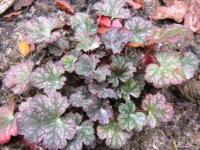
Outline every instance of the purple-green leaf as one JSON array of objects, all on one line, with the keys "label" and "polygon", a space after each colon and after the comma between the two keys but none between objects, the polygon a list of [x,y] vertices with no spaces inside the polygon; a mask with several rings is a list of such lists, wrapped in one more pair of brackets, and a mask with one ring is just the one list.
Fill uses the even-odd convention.
[{"label": "purple-green leaf", "polygon": [[107,77],[111,75],[111,73],[110,66],[108,65],[101,65],[103,66],[99,66],[94,72],[94,80],[95,78],[98,82],[102,82],[105,81]]},{"label": "purple-green leaf", "polygon": [[29,89],[30,85],[31,75],[32,70],[34,66],[34,63],[31,61],[25,61],[27,62],[20,63],[16,65],[9,69],[6,73],[6,75],[3,81],[6,87],[11,88],[12,91],[16,94],[21,94]]},{"label": "purple-green leaf", "polygon": [[74,140],[69,141],[69,143],[66,148],[66,150],[82,150],[83,144],[87,145],[91,145],[94,141],[95,140],[95,136],[94,134],[95,132],[93,127],[93,123],[91,121],[87,120],[86,120],[82,122],[82,117],[81,115],[77,113],[74,114],[70,113],[72,114],[67,117],[73,118],[73,119],[77,124],[77,132],[74,138],[72,139]]},{"label": "purple-green leaf", "polygon": [[70,22],[72,26],[72,27],[75,31],[77,33],[84,33],[90,36],[90,35],[94,35],[97,31],[97,27],[94,22],[89,16],[88,14],[84,13],[76,13],[75,15],[70,18]]},{"label": "purple-green leaf", "polygon": [[71,95],[69,100],[72,105],[72,106],[77,107],[82,107],[84,109],[88,108],[88,106],[92,103],[93,99],[93,97],[91,97],[91,95],[88,90],[87,87],[82,87],[84,86],[77,88],[75,93],[74,93]]},{"label": "purple-green leaf", "polygon": [[64,55],[66,56],[62,57],[62,62],[66,71],[69,71],[67,72],[72,73],[74,70],[74,65],[77,60],[77,58],[75,56],[71,55]]},{"label": "purple-green leaf", "polygon": [[165,96],[159,93],[158,93],[155,95],[149,94],[145,96],[145,98],[142,102],[142,108],[148,113],[147,118],[147,122],[151,127],[152,128],[156,127],[161,122],[167,122],[171,121],[172,118],[174,113],[173,108],[173,107],[170,103],[166,102],[166,100]]},{"label": "purple-green leaf", "polygon": [[25,111],[20,112],[19,116],[17,119],[17,124],[19,132],[19,134],[24,136],[25,140],[26,140],[31,143],[40,144],[42,144],[45,148],[55,150],[64,148],[67,144],[67,140],[71,140],[75,136],[76,132],[76,125],[74,121],[75,120],[70,119],[66,120],[60,117],[66,110],[66,109],[69,105],[67,97],[62,96],[59,92],[53,92],[48,95],[38,95],[32,98],[33,99],[29,102],[30,104],[27,109],[23,110]]},{"label": "purple-green leaf", "polygon": [[136,69],[133,63],[125,57],[121,56],[116,56],[112,58],[111,68],[112,72],[111,75],[108,80],[109,83],[112,83],[113,87],[117,87],[118,86],[120,81],[122,82],[126,82],[129,79],[133,77],[133,73],[137,70]]},{"label": "purple-green leaf", "polygon": [[90,84],[89,85],[89,90],[92,94],[98,96],[96,97],[105,99],[108,98],[112,98],[116,99],[117,97],[116,91],[112,90],[114,89],[109,88],[108,89],[106,84],[98,84],[92,83]]},{"label": "purple-green leaf", "polygon": [[185,75],[186,80],[187,79],[191,79],[194,75],[197,70],[198,70],[199,60],[196,55],[195,55],[191,52],[187,52],[182,55],[181,56],[180,61],[181,59],[182,68]]},{"label": "purple-green leaf", "polygon": [[91,36],[86,33],[83,33],[79,32],[81,33],[76,33],[75,35],[75,39],[78,43],[76,47],[77,50],[83,50],[85,52],[91,51],[97,49],[100,45],[101,44],[100,39],[97,35]]},{"label": "purple-green leaf", "polygon": [[128,30],[125,28],[113,28],[111,29],[104,34],[102,38],[103,40],[104,46],[105,44],[106,49],[108,49],[112,50],[113,54],[121,53],[123,49],[128,42],[129,41],[130,41],[132,37],[132,33]]},{"label": "purple-green leaf", "polygon": [[121,86],[120,92],[122,95],[122,97],[126,100],[130,100],[132,95],[133,97],[138,98],[140,95],[141,91],[141,87],[139,81],[131,79],[127,81],[126,81],[122,87]]},{"label": "purple-green leaf", "polygon": [[115,149],[119,149],[126,144],[128,136],[128,134],[122,130],[121,130],[119,126],[116,122],[112,121],[110,121],[109,124],[105,125],[99,125],[97,128],[97,133],[100,139],[102,140],[106,139],[105,140],[106,145],[110,147],[111,148]]},{"label": "purple-green leaf", "polygon": [[90,104],[88,108],[84,110],[87,114],[87,115],[90,119],[92,121],[99,121],[100,124],[106,124],[110,121],[109,120],[113,115],[113,111],[112,107],[109,103],[109,101],[97,99],[93,99],[92,103]]},{"label": "purple-green leaf", "polygon": [[55,32],[51,31],[58,28],[60,28],[64,25],[63,24],[58,18],[54,18],[41,16],[32,19],[20,25],[18,28],[19,32],[21,30],[25,36],[29,41],[29,42],[36,43],[46,42],[51,43],[57,40],[61,35],[60,33],[56,31]]},{"label": "purple-green leaf", "polygon": [[144,125],[146,125],[146,117],[144,113],[140,112],[135,112],[136,107],[134,103],[132,101],[128,101],[124,104],[122,103],[119,107],[119,111],[120,113],[118,117],[119,125],[122,129],[125,129],[130,132],[130,131],[134,129],[138,131],[141,131]]},{"label": "purple-green leaf", "polygon": [[129,20],[125,23],[125,27],[131,31],[132,32],[132,36],[130,40],[131,42],[144,44],[146,40],[147,37],[151,35],[152,35],[153,32],[152,27],[152,23],[149,21],[144,20],[142,17],[134,17],[130,20]]},{"label": "purple-green leaf", "polygon": [[58,90],[56,89],[61,89],[63,87],[65,80],[66,82],[66,77],[62,76],[62,75],[65,71],[64,67],[63,66],[60,62],[56,62],[54,63],[51,61],[48,62],[44,65],[46,66],[36,68],[36,69],[32,74],[31,78],[32,84],[36,87],[40,89],[44,89],[44,92],[47,93],[54,91]]},{"label": "purple-green leaf", "polygon": [[157,52],[155,55],[158,63],[153,63],[148,65],[146,69],[145,79],[149,82],[153,83],[154,87],[159,88],[166,87],[170,85],[173,85],[180,84],[188,79],[189,79],[194,76],[194,74],[198,68],[199,61],[198,60],[198,59],[193,53],[189,52],[182,53],[174,52]]},{"label": "purple-green leaf", "polygon": [[81,56],[75,64],[75,71],[78,75],[82,75],[88,77],[93,77],[93,72],[95,71],[97,64],[99,61],[99,59],[94,55],[87,55],[85,54]]}]

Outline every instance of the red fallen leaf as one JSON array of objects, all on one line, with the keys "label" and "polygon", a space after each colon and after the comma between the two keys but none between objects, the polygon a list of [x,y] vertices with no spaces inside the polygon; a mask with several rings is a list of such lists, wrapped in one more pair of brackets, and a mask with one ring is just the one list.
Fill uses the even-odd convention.
[{"label": "red fallen leaf", "polygon": [[173,5],[169,6],[170,7],[160,6],[156,8],[156,9],[152,11],[151,18],[154,20],[166,19],[167,18],[175,20],[175,21],[180,23],[182,22],[185,15],[188,10],[189,6],[187,2],[181,1],[174,1]]},{"label": "red fallen leaf", "polygon": [[55,5],[59,8],[63,10],[67,13],[71,15],[74,15],[75,12],[74,9],[68,1],[64,0],[55,0]]},{"label": "red fallen leaf", "polygon": [[100,35],[104,35],[110,28],[110,27],[103,26],[99,26],[98,28],[98,32]]},{"label": "red fallen leaf", "polygon": [[98,33],[102,35],[106,33],[110,28],[121,28],[122,26],[121,21],[120,23],[120,19],[116,19],[111,22],[110,17],[104,16],[102,17],[100,17],[98,21],[97,19],[98,25],[99,23],[98,29]]},{"label": "red fallen leaf", "polygon": [[20,0],[16,1],[16,3],[14,5],[14,10],[17,11],[22,9],[22,7],[26,7],[31,5],[34,1],[35,0]]},{"label": "red fallen leaf", "polygon": [[144,7],[144,0],[127,0],[127,3],[132,7],[135,9],[145,8]]},{"label": "red fallen leaf", "polygon": [[120,23],[120,19],[116,19],[112,21],[112,27],[117,28],[121,28],[122,26],[121,21]]},{"label": "red fallen leaf", "polygon": [[104,16],[100,17],[99,17],[97,21],[98,25],[98,33],[102,35],[106,33],[109,29],[113,27],[116,28],[121,28],[122,26],[121,21],[120,23],[120,19],[116,19],[112,21],[111,22],[110,17]]},{"label": "red fallen leaf", "polygon": [[188,12],[185,16],[184,22],[184,26],[188,28],[192,31],[198,33],[200,33],[200,0],[193,0],[191,4]]},{"label": "red fallen leaf", "polygon": [[104,16],[100,16],[99,18],[98,16],[97,22],[98,24],[103,26],[110,27],[111,26],[111,22],[110,17]]},{"label": "red fallen leaf", "polygon": [[10,140],[11,136],[16,136],[18,134],[17,131],[16,119],[13,114],[14,112],[15,104],[13,101],[11,104],[0,107],[0,145],[7,143]]}]

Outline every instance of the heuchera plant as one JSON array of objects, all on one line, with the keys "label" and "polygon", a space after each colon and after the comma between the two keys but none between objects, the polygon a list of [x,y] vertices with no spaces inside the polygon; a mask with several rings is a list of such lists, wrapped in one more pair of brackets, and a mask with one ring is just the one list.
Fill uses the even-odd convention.
[{"label": "heuchera plant", "polygon": [[[14,65],[5,73],[5,77],[3,81],[4,86],[10,89],[15,94],[22,95],[27,101],[22,101],[18,108],[19,112],[14,113],[14,103],[0,107],[0,145],[9,141],[11,136],[22,135],[27,142],[52,150],[57,150],[61,149],[70,150],[80,150],[86,147],[90,148],[95,146],[96,140],[102,140],[109,148],[116,149],[122,148],[133,134],[131,133],[141,131],[147,126],[154,128],[172,120],[174,114],[173,105],[169,103],[165,96],[159,92],[161,88],[163,91],[172,85],[175,86],[193,78],[198,68],[199,62],[197,56],[193,53],[180,48],[186,46],[186,39],[192,43],[194,36],[192,32],[181,25],[172,25],[161,28],[154,26],[152,22],[144,19],[139,16],[132,16],[124,0],[103,0],[94,4],[93,8],[97,14],[77,13],[70,17],[70,22],[71,28],[67,29],[73,37],[76,45],[70,50],[61,43],[66,43],[63,31],[67,30],[61,26],[65,25],[56,18],[42,16],[34,18],[20,25],[17,29],[30,42],[36,44],[36,48],[44,46],[39,51],[39,56],[41,51],[45,51],[43,61],[38,62],[35,56],[30,56],[24,62]],[[48,51],[51,46],[55,45],[57,39],[62,35],[60,44],[61,50],[58,56]],[[99,25],[107,26],[105,33],[100,35],[97,33]],[[31,93],[32,97],[27,97],[29,87],[34,87]],[[153,89],[158,93],[153,95],[147,91],[153,91],[145,88]],[[37,49],[34,53],[38,54]]]}]

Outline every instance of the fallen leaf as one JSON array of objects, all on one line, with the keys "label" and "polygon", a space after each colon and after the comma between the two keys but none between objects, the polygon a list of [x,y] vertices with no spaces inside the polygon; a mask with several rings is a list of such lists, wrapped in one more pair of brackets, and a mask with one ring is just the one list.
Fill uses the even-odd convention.
[{"label": "fallen leaf", "polygon": [[30,53],[30,52],[34,51],[35,47],[34,44],[30,44],[27,40],[24,39],[20,41],[18,45],[19,50],[22,55],[24,56],[28,56]]},{"label": "fallen leaf", "polygon": [[181,23],[182,22],[184,17],[188,10],[189,6],[187,2],[181,1],[174,1],[173,5],[169,6],[170,7],[163,6],[159,6],[155,9],[152,12],[151,17],[153,20],[168,19],[166,18],[171,19],[172,19],[179,23]]},{"label": "fallen leaf", "polygon": [[144,44],[140,43],[129,42],[127,45],[129,47],[137,48],[140,47],[144,47]]},{"label": "fallen leaf", "polygon": [[98,31],[97,31],[100,35],[104,35],[110,28],[110,27],[103,26],[99,26],[98,29]]},{"label": "fallen leaf", "polygon": [[156,48],[166,50],[173,49],[181,49],[190,45],[193,43],[194,43],[194,38],[195,38],[193,33],[190,29],[186,28],[182,25],[178,24],[171,24],[173,25],[168,25],[162,28],[156,28],[153,33],[154,33],[152,37],[152,41],[153,41],[159,45],[159,48],[158,47]]},{"label": "fallen leaf", "polygon": [[193,0],[191,4],[188,12],[185,16],[184,22],[184,26],[188,28],[194,32],[199,33],[200,33],[200,0]]},{"label": "fallen leaf", "polygon": [[166,6],[170,6],[173,5],[173,4],[175,0],[163,0],[163,2]]},{"label": "fallen leaf", "polygon": [[104,16],[103,17],[99,17],[98,21],[97,19],[98,26],[99,24],[98,29],[98,33],[102,35],[106,33],[110,28],[120,28],[122,27],[122,23],[121,23],[120,19],[113,19],[115,20],[111,21],[110,17]]},{"label": "fallen leaf", "polygon": [[22,7],[26,7],[31,5],[34,1],[35,0],[17,0],[15,4],[14,5],[14,10],[17,11],[22,9]]},{"label": "fallen leaf", "polygon": [[144,7],[144,0],[127,0],[127,3],[132,7],[135,9],[145,8]]},{"label": "fallen leaf", "polygon": [[17,12],[13,12],[2,17],[4,18],[4,19],[9,21],[12,20],[13,17],[19,16],[22,12],[23,11],[15,11]]},{"label": "fallen leaf", "polygon": [[75,13],[74,9],[70,3],[68,1],[64,0],[55,0],[55,5],[59,8],[63,10],[67,13],[71,15],[73,15]]},{"label": "fallen leaf", "polygon": [[0,14],[2,14],[10,7],[14,4],[15,0],[0,0]]},{"label": "fallen leaf", "polygon": [[99,18],[98,16],[97,23],[102,26],[111,27],[111,21],[110,17],[104,16],[100,16]]}]

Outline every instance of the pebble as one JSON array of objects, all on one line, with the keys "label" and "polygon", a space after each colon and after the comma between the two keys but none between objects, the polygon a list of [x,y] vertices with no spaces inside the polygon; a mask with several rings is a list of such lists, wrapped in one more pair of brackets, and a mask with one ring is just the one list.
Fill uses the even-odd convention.
[{"label": "pebble", "polygon": [[0,14],[4,13],[6,10],[14,4],[15,0],[0,0]]}]

